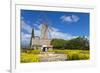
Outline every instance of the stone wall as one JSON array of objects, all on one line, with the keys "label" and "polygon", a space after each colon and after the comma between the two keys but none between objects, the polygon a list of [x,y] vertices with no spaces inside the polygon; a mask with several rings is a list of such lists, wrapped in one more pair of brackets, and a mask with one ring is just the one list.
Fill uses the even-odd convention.
[{"label": "stone wall", "polygon": [[50,41],[52,40],[40,39],[36,39],[32,38],[32,46],[36,47],[35,46],[41,47],[43,45],[48,45],[46,46],[50,49],[52,49],[52,45],[50,45]]}]

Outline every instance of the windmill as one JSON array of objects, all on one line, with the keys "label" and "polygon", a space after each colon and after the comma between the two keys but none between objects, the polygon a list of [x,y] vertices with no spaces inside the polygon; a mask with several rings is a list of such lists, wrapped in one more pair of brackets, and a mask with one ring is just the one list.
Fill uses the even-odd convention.
[{"label": "windmill", "polygon": [[47,40],[52,38],[51,34],[51,30],[52,32],[53,30],[51,26],[52,24],[49,18],[48,16],[47,18],[47,14],[44,12],[42,12],[42,16],[40,16],[39,20],[41,28],[40,26],[40,29],[41,33],[40,38],[43,39],[47,39]]},{"label": "windmill", "polygon": [[51,36],[51,31],[53,31],[52,27],[50,26],[52,25],[51,22],[47,16],[45,12],[43,12],[39,14],[43,14],[39,16],[38,21],[38,25],[40,25],[40,33],[41,33],[39,37],[41,39],[36,39],[35,34],[34,36],[34,32],[35,32],[33,28],[32,33],[30,44],[31,48],[32,47],[38,46],[37,45],[41,47],[41,49],[45,51],[49,48],[53,46],[51,44],[50,46]]}]

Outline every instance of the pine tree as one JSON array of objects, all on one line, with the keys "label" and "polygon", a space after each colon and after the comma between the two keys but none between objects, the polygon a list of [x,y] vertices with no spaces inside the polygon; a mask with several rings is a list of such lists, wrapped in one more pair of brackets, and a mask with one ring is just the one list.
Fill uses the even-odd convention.
[{"label": "pine tree", "polygon": [[32,30],[30,42],[30,49],[32,46],[32,38],[34,38],[34,27]]}]

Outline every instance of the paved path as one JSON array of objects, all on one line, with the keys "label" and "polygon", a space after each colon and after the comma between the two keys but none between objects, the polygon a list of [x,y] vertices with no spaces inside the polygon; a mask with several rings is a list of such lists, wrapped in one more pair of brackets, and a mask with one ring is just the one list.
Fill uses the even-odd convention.
[{"label": "paved path", "polygon": [[63,54],[56,54],[52,52],[42,52],[38,55],[40,56],[40,60],[41,62],[45,62],[58,61],[63,61],[67,60],[67,55]]}]

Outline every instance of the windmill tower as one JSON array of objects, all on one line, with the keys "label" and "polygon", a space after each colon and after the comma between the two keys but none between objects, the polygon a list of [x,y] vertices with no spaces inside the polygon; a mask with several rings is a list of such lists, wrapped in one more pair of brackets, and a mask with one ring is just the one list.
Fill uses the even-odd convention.
[{"label": "windmill tower", "polygon": [[50,39],[50,30],[52,30],[52,28],[51,28],[48,20],[44,20],[49,18],[45,17],[47,18],[43,19],[40,30],[41,32],[40,38],[41,38],[40,44],[43,46],[40,48],[44,51],[48,51],[48,49],[49,49],[53,46],[51,45],[50,44],[51,40]]},{"label": "windmill tower", "polygon": [[48,25],[49,24],[41,24],[41,37],[40,35],[41,39],[40,43],[41,45],[41,50],[45,52],[49,50],[47,49],[49,49],[53,46],[50,45],[51,40],[49,39],[49,35],[50,31],[49,33],[50,29]]},{"label": "windmill tower", "polygon": [[41,27],[41,39],[49,39],[48,36],[49,38],[48,34],[48,29],[49,31],[48,26],[47,24],[42,24]]}]

